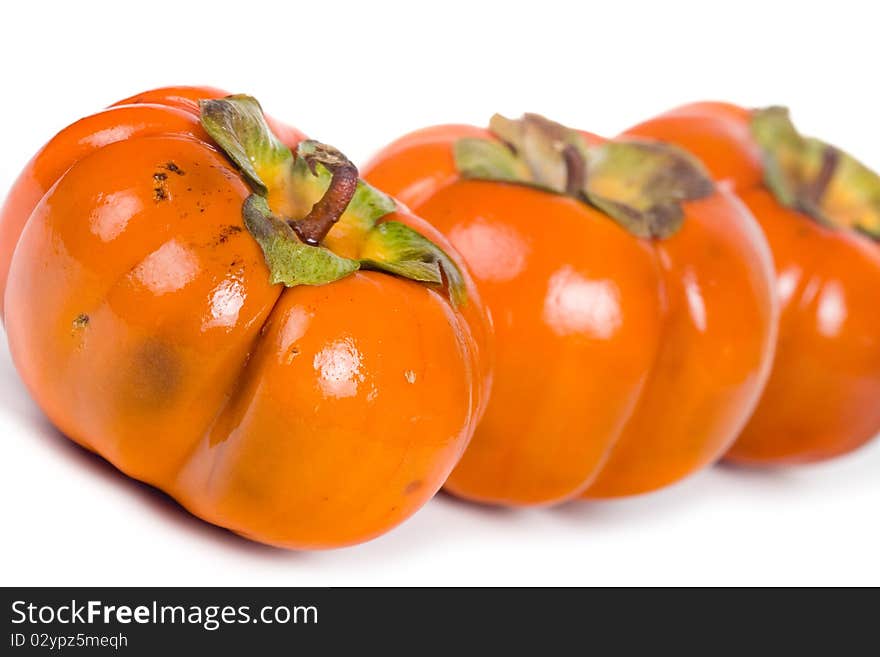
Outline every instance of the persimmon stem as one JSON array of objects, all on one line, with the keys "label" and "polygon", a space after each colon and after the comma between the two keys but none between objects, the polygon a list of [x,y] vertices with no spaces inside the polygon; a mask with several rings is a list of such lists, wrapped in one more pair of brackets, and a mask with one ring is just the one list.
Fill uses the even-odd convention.
[{"label": "persimmon stem", "polygon": [[587,174],[587,164],[583,155],[574,145],[569,144],[564,147],[562,153],[566,167],[566,195],[575,196],[585,187]]},{"label": "persimmon stem", "polygon": [[840,161],[840,154],[837,149],[831,146],[826,146],[822,153],[822,159],[820,171],[816,177],[807,187],[805,191],[811,203],[820,206],[824,196],[832,179]]},{"label": "persimmon stem", "polygon": [[316,166],[321,163],[331,174],[331,180],[325,193],[314,205],[303,219],[289,221],[291,227],[303,242],[312,246],[318,246],[347,208],[357,189],[359,173],[355,165],[344,155],[333,147],[316,143],[313,151],[301,155],[304,159],[312,173],[316,173]]},{"label": "persimmon stem", "polygon": [[[565,168],[566,177],[564,190],[567,195],[576,196],[585,185],[587,173],[587,164],[583,153],[570,141],[573,134],[572,130],[541,115],[532,113],[526,113],[521,120],[523,124],[532,127],[543,135],[545,140],[552,144],[561,155]],[[511,145],[516,149],[521,148],[520,144]]]}]

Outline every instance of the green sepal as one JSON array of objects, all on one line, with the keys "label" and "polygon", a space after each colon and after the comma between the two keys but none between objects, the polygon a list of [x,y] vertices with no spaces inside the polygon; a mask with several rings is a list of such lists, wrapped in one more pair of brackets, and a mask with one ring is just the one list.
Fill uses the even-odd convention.
[{"label": "green sepal", "polygon": [[294,158],[289,148],[276,137],[267,124],[260,105],[255,98],[245,95],[234,95],[223,98],[199,101],[202,125],[211,137],[240,170],[254,191],[265,196],[270,188],[283,186]]},{"label": "green sepal", "polygon": [[801,135],[792,122],[787,108],[775,106],[753,111],[750,124],[751,132],[762,153],[765,185],[781,204],[805,213],[819,223],[838,228],[850,228],[863,233],[874,239],[880,239],[880,176],[844,151],[817,139]]},{"label": "green sepal", "polygon": [[512,182],[522,182],[531,178],[527,167],[513,152],[509,147],[502,143],[478,138],[462,138],[454,143],[453,152],[457,169],[464,178]]},{"label": "green sepal", "polygon": [[455,262],[439,247],[422,235],[405,224],[395,221],[386,221],[375,226],[367,235],[361,250],[361,264],[364,268],[384,271],[418,281],[447,286],[451,300],[458,306],[464,303],[466,296],[466,288],[462,274]]},{"label": "green sepal", "polygon": [[787,107],[770,107],[753,112],[750,128],[752,135],[762,151],[765,183],[783,205],[794,207],[797,202],[797,189],[802,184],[800,160],[804,152],[804,140],[796,131],[789,117]]},{"label": "green sepal", "polygon": [[340,257],[324,247],[307,245],[300,241],[290,226],[272,213],[265,198],[257,194],[253,194],[246,199],[243,208],[244,223],[251,234],[262,248],[265,260],[270,272],[270,284],[283,284],[289,287],[300,285],[321,285],[338,280],[358,270],[360,265],[356,260]]},{"label": "green sepal", "polygon": [[701,162],[683,150],[670,145],[643,141],[610,141],[589,150],[588,174],[583,192],[588,201],[611,217],[634,235],[645,238],[664,238],[672,235],[680,228],[684,216],[681,203],[711,195],[714,191],[714,183]]},{"label": "green sepal", "polygon": [[836,172],[829,184],[821,205],[823,214],[839,225],[844,224],[875,240],[880,240],[880,176],[871,169],[851,156],[843,153],[838,162]]},{"label": "green sepal", "polygon": [[393,198],[377,189],[365,181],[360,180],[355,193],[346,211],[357,217],[363,222],[372,226],[379,219],[397,210],[397,205]]}]

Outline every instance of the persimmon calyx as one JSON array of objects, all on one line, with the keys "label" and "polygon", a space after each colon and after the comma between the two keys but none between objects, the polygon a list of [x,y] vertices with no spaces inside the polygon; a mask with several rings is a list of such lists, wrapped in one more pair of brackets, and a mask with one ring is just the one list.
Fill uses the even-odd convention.
[{"label": "persimmon calyx", "polygon": [[611,141],[596,145],[589,144],[583,134],[535,114],[527,114],[517,121],[495,115],[490,122],[490,129],[499,141],[474,138],[462,138],[453,145],[456,165],[463,178],[477,179],[526,185],[574,198],[603,212],[631,233],[641,238],[664,238],[676,233],[683,220],[682,203],[711,195],[715,188],[711,178],[701,163],[687,152],[671,145],[639,140]]},{"label": "persimmon calyx", "polygon": [[684,218],[682,203],[707,197],[715,192],[714,183],[700,162],[684,150],[655,142],[622,141],[605,143],[591,150],[590,167],[584,194],[591,204],[605,212],[638,237],[664,238],[672,235],[680,228]]},{"label": "persimmon calyx", "polygon": [[266,197],[270,188],[284,188],[288,183],[293,154],[271,131],[265,121],[261,107],[255,98],[244,95],[234,95],[221,99],[209,99],[199,101],[201,124],[224,153],[237,167],[255,192]]},{"label": "persimmon calyx", "polygon": [[270,209],[267,200],[258,194],[253,194],[246,199],[243,208],[243,215],[245,226],[263,250],[264,256],[269,269],[271,284],[283,284],[289,287],[297,285],[320,285],[340,279],[359,269],[359,264],[357,260],[341,257],[323,247],[313,247],[301,241],[289,223],[275,216]]},{"label": "persimmon calyx", "polygon": [[861,232],[876,240],[880,240],[880,176],[844,151],[817,139],[801,135],[792,122],[787,108],[777,106],[752,111],[750,126],[752,134],[762,152],[765,184],[781,204],[802,212],[818,222],[831,227],[851,229]]},{"label": "persimmon calyx", "polygon": [[381,269],[414,280],[446,286],[454,303],[460,306],[465,300],[465,284],[460,270],[447,254],[435,244],[405,224],[395,221],[387,221],[379,224],[369,232],[361,250],[361,266],[368,269]]},{"label": "persimmon calyx", "polygon": [[360,179],[356,166],[334,147],[306,139],[293,152],[272,133],[257,101],[249,96],[235,95],[200,102],[202,125],[222,151],[240,171],[254,193],[246,199],[242,209],[244,224],[262,249],[272,284],[297,285],[320,285],[338,280],[362,268],[376,270],[445,288],[454,304],[465,301],[464,279],[456,264],[435,244],[408,226],[386,218],[398,208],[393,199]]}]

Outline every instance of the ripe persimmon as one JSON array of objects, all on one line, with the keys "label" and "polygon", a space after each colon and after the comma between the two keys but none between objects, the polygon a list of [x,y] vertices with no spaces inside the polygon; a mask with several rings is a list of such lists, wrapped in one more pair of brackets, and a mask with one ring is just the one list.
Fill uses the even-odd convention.
[{"label": "ripe persimmon", "polygon": [[759,222],[774,255],[781,308],[779,340],[771,377],[755,413],[727,456],[734,461],[757,464],[781,464],[824,460],[858,448],[880,432],[880,317],[877,288],[880,272],[880,177],[839,149],[818,140],[800,136],[783,107],[751,110],[725,103],[705,102],[682,106],[630,129],[627,134],[670,142],[688,149],[703,161],[714,177],[741,197]]},{"label": "ripe persimmon", "polygon": [[492,397],[475,437],[445,486],[454,494],[474,500],[507,505],[548,504],[577,496],[608,497],[646,492],[671,483],[719,458],[730,446],[754,407],[769,371],[776,336],[777,314],[770,252],[753,218],[729,192],[716,187],[698,162],[680,149],[635,141],[610,141],[566,128],[533,114],[516,121],[494,116],[490,130],[454,125],[430,128],[404,136],[379,153],[365,169],[365,179],[395,195],[442,231],[464,258],[493,317],[496,334],[496,370]]},{"label": "ripe persimmon", "polygon": [[466,446],[489,390],[488,322],[475,288],[446,240],[388,196],[359,180],[356,168],[341,153],[265,118],[255,99],[202,88],[168,88],[141,94],[66,128],[42,149],[13,188],[0,220],[0,247],[6,328],[13,361],[35,400],[63,433],[133,477],[163,489],[196,515],[258,541],[293,548],[335,547],[372,538],[407,518],[438,490]]}]

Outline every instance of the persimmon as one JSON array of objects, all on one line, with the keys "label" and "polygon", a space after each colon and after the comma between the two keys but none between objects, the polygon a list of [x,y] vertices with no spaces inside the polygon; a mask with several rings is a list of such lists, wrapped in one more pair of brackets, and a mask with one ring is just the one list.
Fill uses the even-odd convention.
[{"label": "persimmon", "polygon": [[142,94],[67,127],[42,149],[13,188],[1,218],[5,321],[12,359],[32,395],[59,430],[131,476],[163,489],[196,515],[258,541],[291,548],[330,548],[369,539],[402,522],[438,490],[466,445],[489,392],[488,321],[475,288],[453,249],[436,231],[387,196],[360,180],[353,164],[338,151],[274,122],[271,129],[255,99],[202,88],[166,88]]},{"label": "persimmon", "polygon": [[880,317],[877,306],[880,266],[880,177],[835,146],[799,134],[784,107],[751,110],[725,103],[705,102],[682,106],[630,129],[627,134],[660,140],[685,147],[702,160],[713,176],[735,192],[756,217],[774,253],[781,310],[779,341],[771,377],[755,413],[728,454],[730,460],[753,464],[782,464],[824,460],[856,449],[880,432]]},{"label": "persimmon", "polygon": [[610,141],[566,128],[533,114],[516,121],[494,116],[489,130],[455,125],[430,128],[404,136],[379,153],[364,170],[366,180],[395,195],[444,233],[467,262],[493,318],[496,334],[496,368],[492,399],[467,451],[447,482],[446,489],[464,498],[503,505],[549,504],[578,496],[609,497],[646,492],[671,483],[718,459],[729,447],[755,405],[769,371],[776,336],[777,312],[770,252],[753,219],[728,192],[715,186],[698,161],[679,149],[640,141]]}]

